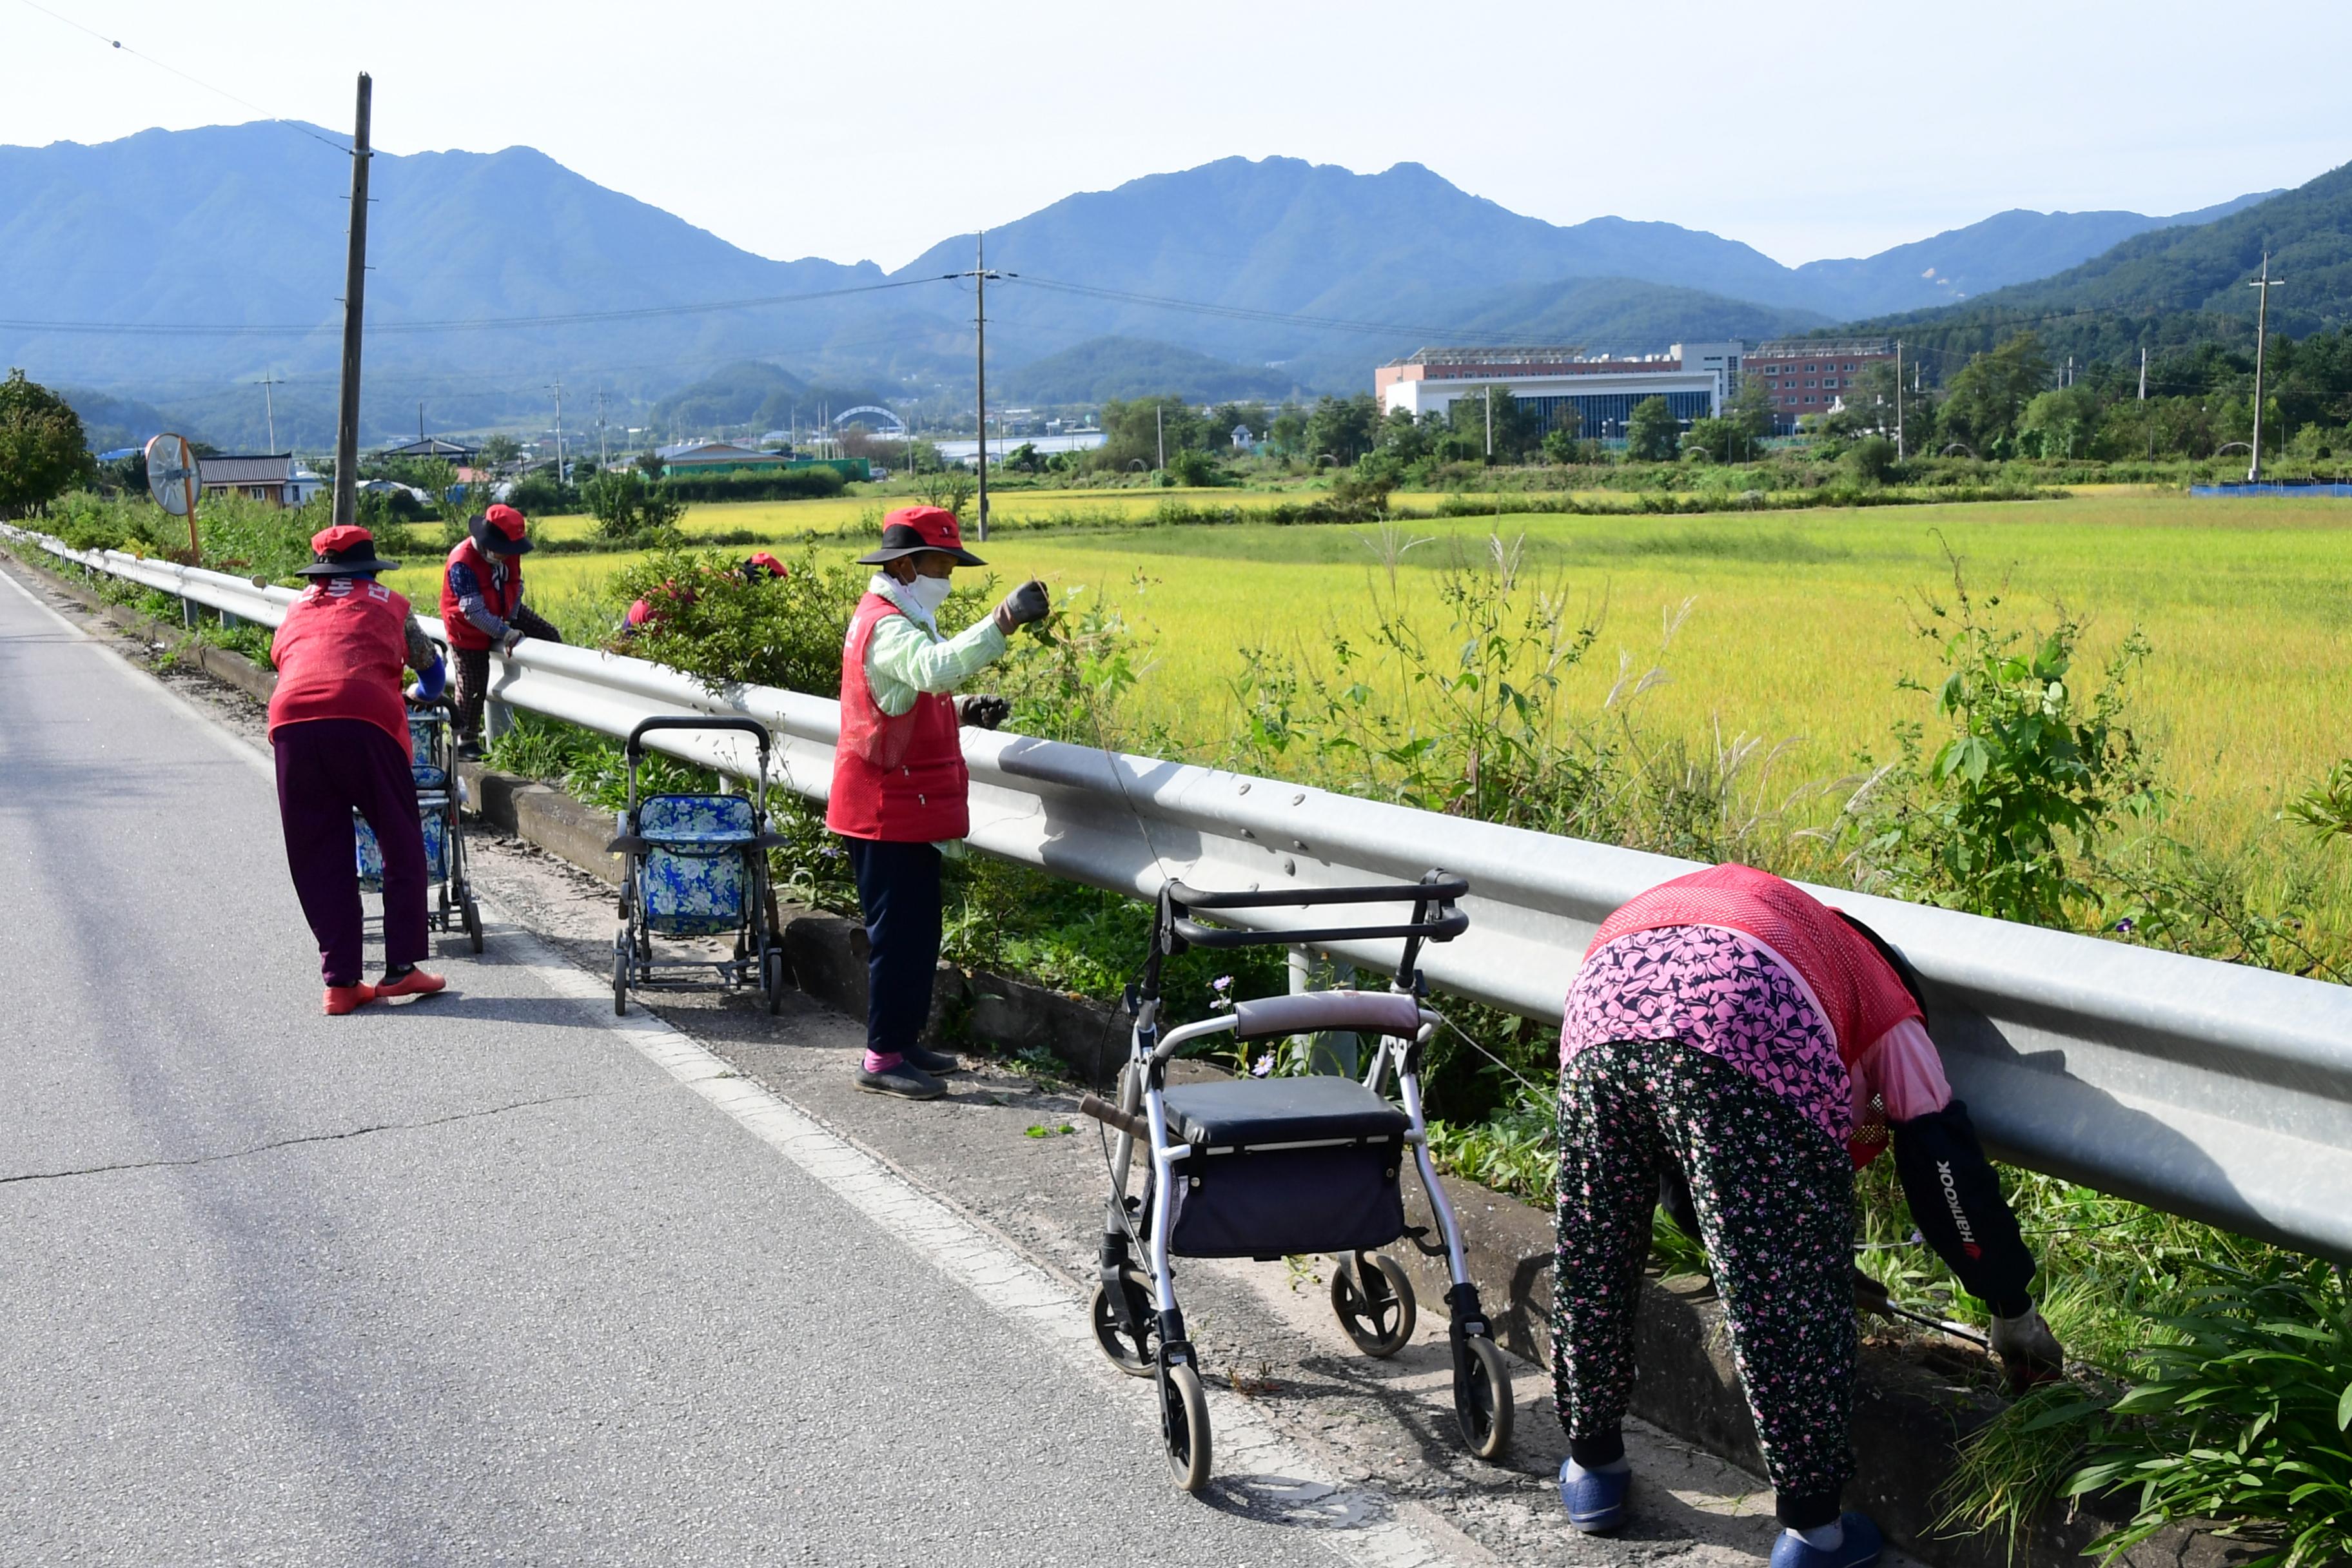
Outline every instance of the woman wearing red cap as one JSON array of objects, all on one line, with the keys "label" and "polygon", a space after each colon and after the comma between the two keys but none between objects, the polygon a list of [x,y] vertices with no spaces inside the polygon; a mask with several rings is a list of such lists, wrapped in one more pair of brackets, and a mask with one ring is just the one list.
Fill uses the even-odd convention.
[{"label": "woman wearing red cap", "polygon": [[[373,999],[438,992],[445,982],[416,965],[427,953],[425,852],[411,768],[411,740],[400,679],[404,667],[419,673],[408,695],[428,701],[441,691],[446,668],[438,649],[423,633],[406,600],[374,579],[399,563],[376,558],[372,535],[363,528],[340,524],[312,537],[316,561],[300,571],[316,581],[289,609],[273,639],[271,656],[278,675],[268,711],[286,850],[299,900],[320,944],[325,984],[324,1013],[340,1016]],[[356,874],[354,810],[368,822],[382,849],[385,973],[374,986],[362,981],[362,911]]]},{"label": "woman wearing red cap", "polygon": [[452,721],[462,753],[478,755],[491,647],[509,653],[526,635],[558,643],[563,640],[557,629],[524,605],[520,555],[532,548],[522,512],[500,503],[471,521],[468,536],[447,554],[439,610],[457,668]]},{"label": "woman wearing red cap", "polygon": [[851,621],[842,664],[840,733],[826,825],[846,841],[869,942],[869,1044],[856,1083],[863,1089],[924,1100],[945,1093],[938,1074],[956,1068],[954,1058],[922,1048],[918,1038],[928,1018],[941,937],[940,843],[961,839],[969,830],[968,778],[958,732],[960,722],[992,729],[1008,711],[1001,697],[949,697],[957,685],[1002,656],[1015,627],[1044,619],[1051,608],[1042,583],[1024,582],[983,619],[953,638],[944,637],[934,621],[956,566],[985,563],[962,547],[956,517],[944,508],[903,508],[886,518],[880,547],[858,560],[878,568]]},{"label": "woman wearing red cap", "polygon": [[1574,1528],[1601,1533],[1622,1525],[1630,1476],[1620,1429],[1633,1384],[1633,1314],[1654,1207],[1661,1202],[1705,1243],[1783,1530],[1771,1553],[1772,1568],[1863,1568],[1879,1554],[1880,1532],[1864,1514],[1841,1511],[1841,1491],[1853,1471],[1848,1420],[1856,1358],[1853,1172],[1891,1144],[1918,1230],[1992,1315],[1991,1344],[2017,1385],[2058,1376],[2063,1352],[2026,1292],[2036,1268],[1962,1105],[1951,1096],[1908,964],[1874,932],[1780,877],[1726,864],[1667,881],[1629,901],[1602,923],[1567,997],[1561,1044],[1558,1257],[1552,1325],[1558,1406],[1570,1446],[1559,1486]]}]

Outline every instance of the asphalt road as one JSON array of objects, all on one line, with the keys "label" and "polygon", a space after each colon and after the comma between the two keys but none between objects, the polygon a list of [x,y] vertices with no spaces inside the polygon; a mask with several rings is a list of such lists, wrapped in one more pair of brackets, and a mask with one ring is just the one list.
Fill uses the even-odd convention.
[{"label": "asphalt road", "polygon": [[533,943],[497,939],[484,958],[444,954],[451,994],[322,1018],[317,958],[284,869],[268,761],[0,575],[0,1563],[1325,1563],[1357,1553],[1345,1532],[1297,1528],[1174,1494],[1129,1384],[1087,1375],[971,1285],[642,1055],[585,986],[559,984]]}]

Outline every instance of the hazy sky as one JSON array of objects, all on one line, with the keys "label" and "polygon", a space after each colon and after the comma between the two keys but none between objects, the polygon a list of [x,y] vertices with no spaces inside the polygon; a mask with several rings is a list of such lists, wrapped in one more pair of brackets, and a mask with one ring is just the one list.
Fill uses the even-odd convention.
[{"label": "hazy sky", "polygon": [[1412,160],[1510,208],[1564,225],[1605,213],[1714,230],[1788,262],[1871,252],[2015,206],[2170,213],[2312,177],[2352,155],[2352,126],[2330,78],[2352,47],[2352,6],[2340,0],[2252,0],[2221,8],[2159,0],[1993,0],[1840,6],[1547,3],[1134,5],[1105,4],[661,5],[485,0],[321,5],[307,0],[0,0],[0,144],[108,141],[142,129],[252,120],[257,113],[44,15],[53,11],[279,115],[347,127],[356,70],[375,76],[375,141],[392,152],[533,145],[593,180],[663,207],[760,254],[900,264],[942,236],[1013,219],[1066,195],[1230,155],[1290,154],[1369,173]]}]

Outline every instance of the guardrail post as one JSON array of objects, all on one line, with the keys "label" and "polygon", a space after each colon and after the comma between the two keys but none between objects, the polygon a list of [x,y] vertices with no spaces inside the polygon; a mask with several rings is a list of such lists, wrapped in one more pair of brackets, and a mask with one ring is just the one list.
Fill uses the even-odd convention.
[{"label": "guardrail post", "polygon": [[493,744],[513,728],[513,714],[511,707],[507,701],[494,694],[486,695],[484,739],[485,745]]},{"label": "guardrail post", "polygon": [[[1294,994],[1318,990],[1345,988],[1354,982],[1354,965],[1321,957],[1305,946],[1291,946],[1287,951],[1287,990]],[[1310,1073],[1355,1077],[1360,1069],[1359,1037],[1352,1031],[1333,1031],[1291,1038],[1302,1043]]]},{"label": "guardrail post", "polygon": [[223,609],[218,612],[219,624],[224,630],[234,630],[243,623],[229,611]]},{"label": "guardrail post", "polygon": [[197,607],[193,600],[183,597],[181,601],[182,618],[184,629],[194,630],[199,624],[199,616]]}]

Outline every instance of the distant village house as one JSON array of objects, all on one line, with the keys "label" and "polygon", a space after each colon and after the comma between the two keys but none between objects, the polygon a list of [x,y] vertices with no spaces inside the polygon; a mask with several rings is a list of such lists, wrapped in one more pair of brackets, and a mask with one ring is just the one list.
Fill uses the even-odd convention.
[{"label": "distant village house", "polygon": [[205,497],[234,494],[279,508],[298,508],[307,503],[326,483],[323,478],[298,462],[291,454],[227,455],[198,458],[200,489]]}]

